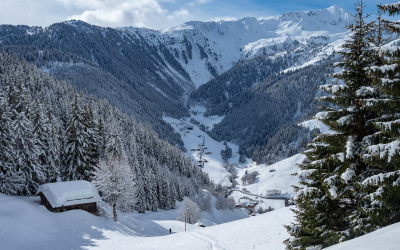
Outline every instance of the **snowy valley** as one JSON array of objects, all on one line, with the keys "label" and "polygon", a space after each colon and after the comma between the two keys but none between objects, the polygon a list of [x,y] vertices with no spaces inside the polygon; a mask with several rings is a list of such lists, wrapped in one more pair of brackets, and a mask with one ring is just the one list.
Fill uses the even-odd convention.
[{"label": "snowy valley", "polygon": [[[0,250],[41,249],[176,249],[245,250],[250,249],[353,250],[399,249],[400,215],[398,211],[400,142],[397,86],[400,67],[398,63],[400,40],[394,34],[397,26],[389,30],[381,23],[362,28],[354,25],[351,31],[344,27],[359,22],[347,11],[335,5],[325,9],[292,12],[264,18],[247,17],[226,21],[190,21],[169,29],[157,30],[141,27],[102,27],[78,20],[69,20],[44,27],[0,24]],[[49,185],[83,181],[89,190],[60,188],[57,197],[48,198]],[[400,12],[400,4],[383,7],[391,13]],[[362,17],[363,6],[355,10]]]}]

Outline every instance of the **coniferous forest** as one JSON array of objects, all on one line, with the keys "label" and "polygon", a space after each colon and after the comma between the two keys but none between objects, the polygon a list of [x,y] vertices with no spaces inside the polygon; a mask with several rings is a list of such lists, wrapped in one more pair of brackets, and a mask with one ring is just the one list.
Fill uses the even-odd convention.
[{"label": "coniferous forest", "polygon": [[0,53],[0,60],[0,153],[0,193],[12,195],[35,195],[40,184],[58,181],[81,180],[92,180],[94,168],[104,158],[121,158],[128,164],[137,187],[134,208],[137,212],[155,211],[159,208],[170,209],[175,207],[175,202],[183,200],[184,196],[192,197],[198,194],[201,188],[206,188],[215,195],[224,188],[215,186],[206,173],[192,163],[191,159],[186,157],[178,147],[172,146],[166,141],[159,139],[157,134],[147,125],[142,124],[108,103],[84,92],[79,93],[67,83],[56,79],[41,71],[36,67],[8,53]]}]

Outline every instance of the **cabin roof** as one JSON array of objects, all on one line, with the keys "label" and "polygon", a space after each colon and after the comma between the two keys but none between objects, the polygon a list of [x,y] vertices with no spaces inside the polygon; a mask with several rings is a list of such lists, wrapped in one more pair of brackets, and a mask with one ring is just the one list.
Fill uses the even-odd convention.
[{"label": "cabin roof", "polygon": [[40,193],[44,193],[43,194],[49,202],[53,208],[65,206],[95,202],[101,201],[100,197],[95,186],[91,183],[87,181],[82,180],[70,181],[44,184],[39,186],[36,196]]}]

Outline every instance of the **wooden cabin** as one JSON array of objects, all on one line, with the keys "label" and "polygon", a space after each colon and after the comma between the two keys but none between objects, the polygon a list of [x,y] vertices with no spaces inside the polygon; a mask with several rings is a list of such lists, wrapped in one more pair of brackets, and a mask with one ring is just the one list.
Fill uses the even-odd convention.
[{"label": "wooden cabin", "polygon": [[75,181],[69,181],[65,182],[49,183],[41,185],[39,187],[36,195],[41,197],[41,204],[45,206],[49,211],[56,212],[63,212],[75,209],[79,209],[84,210],[93,214],[97,214],[97,202],[102,201],[94,185],[88,181],[80,180]]}]

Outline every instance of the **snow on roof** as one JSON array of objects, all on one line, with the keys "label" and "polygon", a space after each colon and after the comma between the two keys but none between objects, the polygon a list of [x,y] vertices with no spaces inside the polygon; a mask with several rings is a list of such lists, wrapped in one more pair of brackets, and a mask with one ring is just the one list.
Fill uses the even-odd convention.
[{"label": "snow on roof", "polygon": [[69,181],[63,182],[51,183],[40,185],[37,191],[37,195],[41,192],[45,196],[53,208],[73,205],[87,203],[102,201],[94,185],[88,181],[80,180],[76,181]]}]

